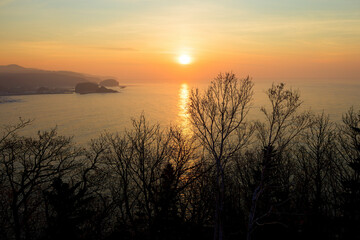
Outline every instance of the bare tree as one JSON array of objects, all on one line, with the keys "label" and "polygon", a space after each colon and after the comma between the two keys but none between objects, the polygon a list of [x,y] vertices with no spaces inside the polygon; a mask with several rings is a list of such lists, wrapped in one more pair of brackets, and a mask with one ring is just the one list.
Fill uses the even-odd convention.
[{"label": "bare tree", "polygon": [[308,183],[308,185],[304,187],[308,190],[312,190],[311,199],[314,205],[312,207],[316,214],[322,214],[329,205],[325,204],[326,199],[330,199],[329,193],[330,187],[330,183],[335,177],[335,148],[336,150],[335,141],[335,125],[330,121],[328,116],[323,113],[322,114],[315,116],[312,125],[302,136],[298,145],[297,158],[301,172],[302,178],[304,183]]},{"label": "bare tree", "polygon": [[190,120],[194,129],[195,134],[212,157],[213,163],[216,167],[216,180],[217,184],[216,195],[216,204],[214,234],[214,240],[219,239],[223,239],[223,222],[225,182],[224,169],[231,156],[241,149],[242,146],[247,142],[250,132],[245,122],[245,118],[248,113],[253,94],[253,84],[249,77],[240,80],[232,73],[219,74],[212,82],[210,86],[203,94],[197,89],[191,91],[189,110]]},{"label": "bare tree", "polygon": [[71,138],[57,136],[56,128],[50,131],[38,132],[37,138],[28,137],[28,138],[13,135],[2,140],[1,145],[0,167],[1,175],[5,176],[2,186],[2,189],[8,197],[7,201],[11,225],[16,239],[20,239],[24,236],[28,239],[31,230],[29,222],[38,219],[35,215],[38,214],[39,207],[42,203],[41,194],[50,184],[54,178],[63,176],[74,168],[75,164],[75,160],[79,155],[78,151],[71,144]]},{"label": "bare tree", "polygon": [[[24,120],[21,118],[19,118],[19,122],[17,124],[5,126],[3,129],[2,135],[0,138],[0,144],[1,144],[7,139],[12,136],[13,136],[20,130],[24,128],[30,124],[31,124],[32,121],[28,119],[29,120]],[[1,148],[0,150],[2,150]]]},{"label": "bare tree", "polygon": [[315,238],[326,237],[326,233],[334,233],[327,229],[330,218],[336,216],[335,206],[339,204],[337,194],[338,194],[341,166],[337,160],[336,143],[336,131],[335,124],[329,120],[329,116],[322,113],[313,117],[313,123],[308,129],[304,131],[293,149],[295,162],[297,162],[295,174],[295,192],[294,197],[299,212],[304,215],[303,219],[309,219],[304,222],[309,228]]},{"label": "bare tree", "polygon": [[106,164],[105,168],[108,173],[108,178],[110,179],[108,188],[110,189],[112,200],[117,207],[122,224],[132,225],[134,221],[135,210],[134,210],[137,198],[138,198],[139,194],[133,181],[133,175],[131,165],[135,154],[134,149],[125,134],[124,135],[114,134],[107,134],[103,136],[108,144],[109,151],[104,156]]},{"label": "bare tree", "polygon": [[265,116],[265,123],[257,122],[256,125],[258,139],[260,140],[263,151],[263,159],[260,179],[258,184],[252,195],[252,202],[249,214],[247,239],[250,240],[256,227],[263,224],[262,220],[270,215],[274,207],[272,204],[268,210],[259,214],[257,210],[258,202],[261,197],[271,184],[270,182],[275,181],[277,177],[273,175],[280,166],[281,154],[303,130],[309,127],[312,124],[310,112],[303,112],[299,114],[297,112],[302,103],[298,92],[290,89],[285,89],[285,84],[281,83],[277,85],[273,84],[271,88],[266,93],[270,102],[270,111],[263,107],[261,109]]},{"label": "bare tree", "polygon": [[188,213],[192,211],[193,207],[190,203],[189,199],[185,196],[188,192],[189,188],[202,176],[203,172],[203,163],[200,159],[200,156],[198,152],[198,145],[195,137],[184,134],[184,130],[178,127],[170,127],[171,143],[170,141],[171,153],[169,163],[173,166],[174,172],[174,190],[177,196],[178,203],[181,217],[185,220],[190,214]]},{"label": "bare tree", "polygon": [[360,128],[360,111],[356,112],[352,106],[343,116],[343,124],[339,126],[339,152],[343,160],[348,164],[352,163],[356,159],[360,157],[360,152],[357,150],[360,145],[360,140],[359,136],[360,134],[358,130],[356,130]]},{"label": "bare tree", "polygon": [[271,88],[266,93],[271,104],[270,111],[263,107],[260,109],[266,118],[264,123],[258,121],[256,125],[257,131],[257,136],[261,142],[263,147],[275,147],[280,152],[290,144],[292,140],[296,137],[305,129],[311,125],[311,113],[307,111],[299,113],[297,112],[302,103],[299,92],[291,89],[285,89],[285,83],[281,83],[277,85],[273,84]]},{"label": "bare tree", "polygon": [[130,166],[131,168],[133,181],[139,191],[139,196],[137,199],[137,203],[138,211],[144,214],[149,226],[151,225],[154,216],[157,210],[154,204],[156,200],[156,195],[157,189],[160,184],[161,173],[163,168],[167,162],[171,152],[170,143],[170,136],[165,131],[161,130],[159,124],[150,124],[142,113],[139,120],[133,120],[133,127],[132,131],[128,131],[127,136],[130,142],[134,152],[132,162]]},{"label": "bare tree", "polygon": [[353,237],[351,238],[360,239],[360,234],[358,228],[360,221],[359,217],[360,215],[360,111],[355,112],[352,106],[344,116],[343,114],[343,125],[339,127],[339,147],[340,159],[343,163],[343,169],[341,173],[341,180],[342,194],[341,199],[342,201],[341,206],[342,214],[344,215],[343,224],[344,237],[347,239]]},{"label": "bare tree", "polygon": [[[127,227],[131,234],[135,234],[136,228],[150,229],[154,230],[162,225],[160,223],[167,214],[167,208],[171,208],[174,216],[181,216],[185,218],[188,214],[188,201],[183,197],[187,189],[198,177],[202,173],[198,170],[197,152],[196,154],[197,145],[193,137],[188,137],[179,127],[172,127],[169,129],[161,130],[159,124],[150,124],[142,113],[139,119],[133,119],[133,127],[129,129],[123,134],[107,134],[101,137],[107,142],[108,148],[104,156],[109,179],[109,187],[113,201],[117,208],[120,224]],[[154,234],[161,234],[157,231],[153,231]],[[168,204],[166,198],[173,203]]]},{"label": "bare tree", "polygon": [[103,153],[107,150],[106,143],[102,138],[90,141],[89,148],[85,149],[76,149],[79,156],[74,163],[74,170],[64,176],[60,175],[55,177],[49,177],[51,181],[51,188],[43,191],[47,222],[47,227],[46,232],[49,238],[53,239],[80,238],[88,238],[95,235],[99,238],[106,230],[103,228],[105,219],[104,212],[107,213],[109,207],[106,198],[106,194],[104,186],[106,181],[106,175],[100,169],[101,162]]}]

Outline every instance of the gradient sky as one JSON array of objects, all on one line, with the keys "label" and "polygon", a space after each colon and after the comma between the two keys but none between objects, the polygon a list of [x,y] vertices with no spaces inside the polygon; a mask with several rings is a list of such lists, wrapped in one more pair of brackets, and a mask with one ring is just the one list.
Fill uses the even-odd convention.
[{"label": "gradient sky", "polygon": [[[27,67],[55,70],[68,70],[115,77],[126,82],[153,81],[177,82],[210,79],[219,72],[232,71],[244,76],[249,75],[255,79],[311,81],[360,81],[360,0],[221,0],[198,1],[142,0],[0,0],[0,65],[17,64]],[[176,59],[182,52],[192,56],[193,63],[185,66],[177,63]]]}]

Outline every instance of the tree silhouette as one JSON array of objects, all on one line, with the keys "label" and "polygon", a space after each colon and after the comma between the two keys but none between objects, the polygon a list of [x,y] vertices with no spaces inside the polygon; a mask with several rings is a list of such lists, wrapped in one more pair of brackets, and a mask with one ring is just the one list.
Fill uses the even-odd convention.
[{"label": "tree silhouette", "polygon": [[86,188],[81,188],[81,182],[71,186],[67,183],[64,183],[61,178],[55,178],[52,184],[52,189],[47,191],[44,193],[51,213],[48,212],[49,217],[48,218],[48,239],[81,239],[83,234],[81,226],[85,221],[93,215],[89,207],[89,203],[92,198],[86,195]]},{"label": "tree silhouette", "polygon": [[[281,83],[277,85],[273,84],[266,93],[270,102],[271,106],[269,110],[264,107],[260,109],[265,116],[265,123],[259,121],[256,123],[257,137],[260,141],[264,154],[261,166],[261,172],[259,181],[256,188],[253,191],[251,207],[249,214],[247,240],[252,239],[252,235],[257,227],[270,223],[281,224],[281,221],[272,219],[266,221],[279,205],[283,201],[287,198],[289,184],[289,179],[286,173],[288,171],[282,168],[285,166],[282,155],[298,135],[312,124],[311,119],[311,115],[309,112],[297,113],[298,108],[301,106],[300,96],[298,92],[294,90],[285,88],[285,84]],[[268,205],[266,208],[258,209],[259,201],[263,202],[266,195],[265,201]]]},{"label": "tree silhouette", "polygon": [[159,239],[175,239],[178,237],[179,231],[176,230],[180,228],[181,223],[180,219],[178,215],[178,208],[177,203],[178,199],[178,195],[176,187],[176,178],[174,168],[169,162],[164,168],[161,175],[161,182],[160,187],[157,198],[157,211],[152,228],[155,233],[154,235],[159,237]]},{"label": "tree silhouette", "polygon": [[20,137],[13,135],[4,140],[1,144],[1,150],[0,173],[4,180],[2,186],[2,191],[5,191],[8,198],[6,202],[11,210],[11,218],[12,226],[16,239],[18,240],[24,237],[29,238],[31,232],[40,231],[41,226],[31,226],[30,222],[37,217],[41,217],[40,213],[42,204],[41,193],[42,189],[46,189],[53,179],[71,172],[76,167],[75,160],[80,155],[71,144],[71,138],[57,136],[56,128],[50,131],[38,132],[37,137]]},{"label": "tree silhouette", "polygon": [[344,216],[344,226],[345,238],[360,239],[360,232],[358,228],[360,221],[360,112],[356,114],[352,107],[343,117],[343,121],[345,126],[342,130],[342,134],[340,138],[342,146],[345,148],[345,161],[346,159],[345,171],[341,181],[343,189],[342,200],[342,208]]},{"label": "tree silhouette", "polygon": [[223,239],[224,211],[225,183],[225,168],[229,159],[246,144],[251,132],[245,123],[245,118],[248,113],[253,94],[252,88],[253,84],[249,77],[240,80],[232,73],[219,74],[211,83],[210,87],[202,94],[197,89],[191,91],[189,109],[190,120],[194,128],[194,132],[201,142],[204,147],[212,157],[214,165],[216,169],[216,187],[215,191],[216,201],[214,231],[214,240]]}]

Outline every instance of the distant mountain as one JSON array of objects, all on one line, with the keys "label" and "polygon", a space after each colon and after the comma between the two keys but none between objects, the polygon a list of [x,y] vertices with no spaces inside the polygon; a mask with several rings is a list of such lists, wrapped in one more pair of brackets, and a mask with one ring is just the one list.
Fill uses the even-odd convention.
[{"label": "distant mountain", "polygon": [[12,65],[0,66],[0,93],[20,93],[28,91],[33,91],[41,87],[52,88],[74,88],[76,84],[83,82],[99,82],[103,79],[101,77],[93,76],[80,73],[73,72],[67,71],[51,71],[21,67],[20,65],[10,64]]}]

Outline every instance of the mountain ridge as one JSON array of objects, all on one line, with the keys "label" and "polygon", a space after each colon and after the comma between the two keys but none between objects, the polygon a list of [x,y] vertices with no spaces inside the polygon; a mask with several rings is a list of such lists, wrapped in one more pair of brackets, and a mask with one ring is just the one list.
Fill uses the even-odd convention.
[{"label": "mountain ridge", "polygon": [[107,78],[98,76],[75,72],[69,71],[55,71],[30,68],[23,67],[19,65],[15,64],[10,64],[8,65],[0,65],[0,92],[4,92],[11,91],[18,89],[34,90],[40,87],[57,88],[74,88],[77,83],[84,82],[93,82],[98,83]]}]

